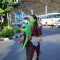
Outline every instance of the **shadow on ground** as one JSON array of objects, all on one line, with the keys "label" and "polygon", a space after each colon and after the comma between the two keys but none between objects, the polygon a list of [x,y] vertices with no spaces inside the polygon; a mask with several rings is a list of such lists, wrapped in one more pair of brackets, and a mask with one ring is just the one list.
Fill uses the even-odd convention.
[{"label": "shadow on ground", "polygon": [[18,42],[20,39],[21,38],[18,38],[14,39],[14,41],[15,43],[11,46],[9,46],[10,51],[8,53],[5,57],[6,58],[1,59],[4,60],[26,60],[25,50],[22,49],[22,44],[18,44]]}]

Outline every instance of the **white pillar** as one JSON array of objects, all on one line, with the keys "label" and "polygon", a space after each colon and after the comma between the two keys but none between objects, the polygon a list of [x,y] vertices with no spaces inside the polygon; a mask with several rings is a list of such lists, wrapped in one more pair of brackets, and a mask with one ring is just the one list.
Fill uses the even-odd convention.
[{"label": "white pillar", "polygon": [[45,14],[47,14],[47,5],[45,5]]},{"label": "white pillar", "polygon": [[23,16],[24,12],[22,12],[22,22],[23,20]]},{"label": "white pillar", "polygon": [[7,12],[7,19],[9,19],[8,14]]},{"label": "white pillar", "polygon": [[18,2],[18,0],[15,1]]},{"label": "white pillar", "polygon": [[33,10],[31,10],[31,14],[33,15]]},{"label": "white pillar", "polygon": [[24,12],[22,10],[18,10],[21,12],[22,16],[22,21],[23,19]]},{"label": "white pillar", "polygon": [[1,21],[3,24],[4,19],[1,15]]},{"label": "white pillar", "polygon": [[10,25],[11,23],[11,15],[9,15],[10,17]]}]

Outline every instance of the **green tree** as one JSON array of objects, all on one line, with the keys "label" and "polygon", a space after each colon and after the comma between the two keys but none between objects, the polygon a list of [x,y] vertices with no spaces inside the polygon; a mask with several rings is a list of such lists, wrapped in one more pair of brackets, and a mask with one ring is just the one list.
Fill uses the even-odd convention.
[{"label": "green tree", "polygon": [[8,21],[7,17],[7,13],[9,13],[10,9],[15,5],[15,1],[13,0],[0,0],[0,16],[3,16],[4,18],[4,20],[3,25],[7,25],[7,19]]}]

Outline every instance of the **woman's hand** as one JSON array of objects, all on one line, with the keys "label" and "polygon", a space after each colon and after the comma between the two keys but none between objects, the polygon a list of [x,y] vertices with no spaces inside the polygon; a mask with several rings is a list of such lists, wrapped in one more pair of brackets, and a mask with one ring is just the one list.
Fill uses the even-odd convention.
[{"label": "woman's hand", "polygon": [[30,39],[28,40],[32,40],[32,36],[27,37]]},{"label": "woman's hand", "polygon": [[24,38],[23,38],[17,43],[23,43],[24,42]]}]

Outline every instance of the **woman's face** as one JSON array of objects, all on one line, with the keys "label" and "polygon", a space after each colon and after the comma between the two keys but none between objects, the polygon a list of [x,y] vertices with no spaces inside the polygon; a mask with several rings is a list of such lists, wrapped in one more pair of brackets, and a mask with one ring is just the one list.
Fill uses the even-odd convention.
[{"label": "woman's face", "polygon": [[[32,16],[31,15],[28,19],[29,22],[30,20],[30,18],[35,18]],[[36,19],[33,20],[36,21]],[[33,24],[35,24],[34,22]]]}]

